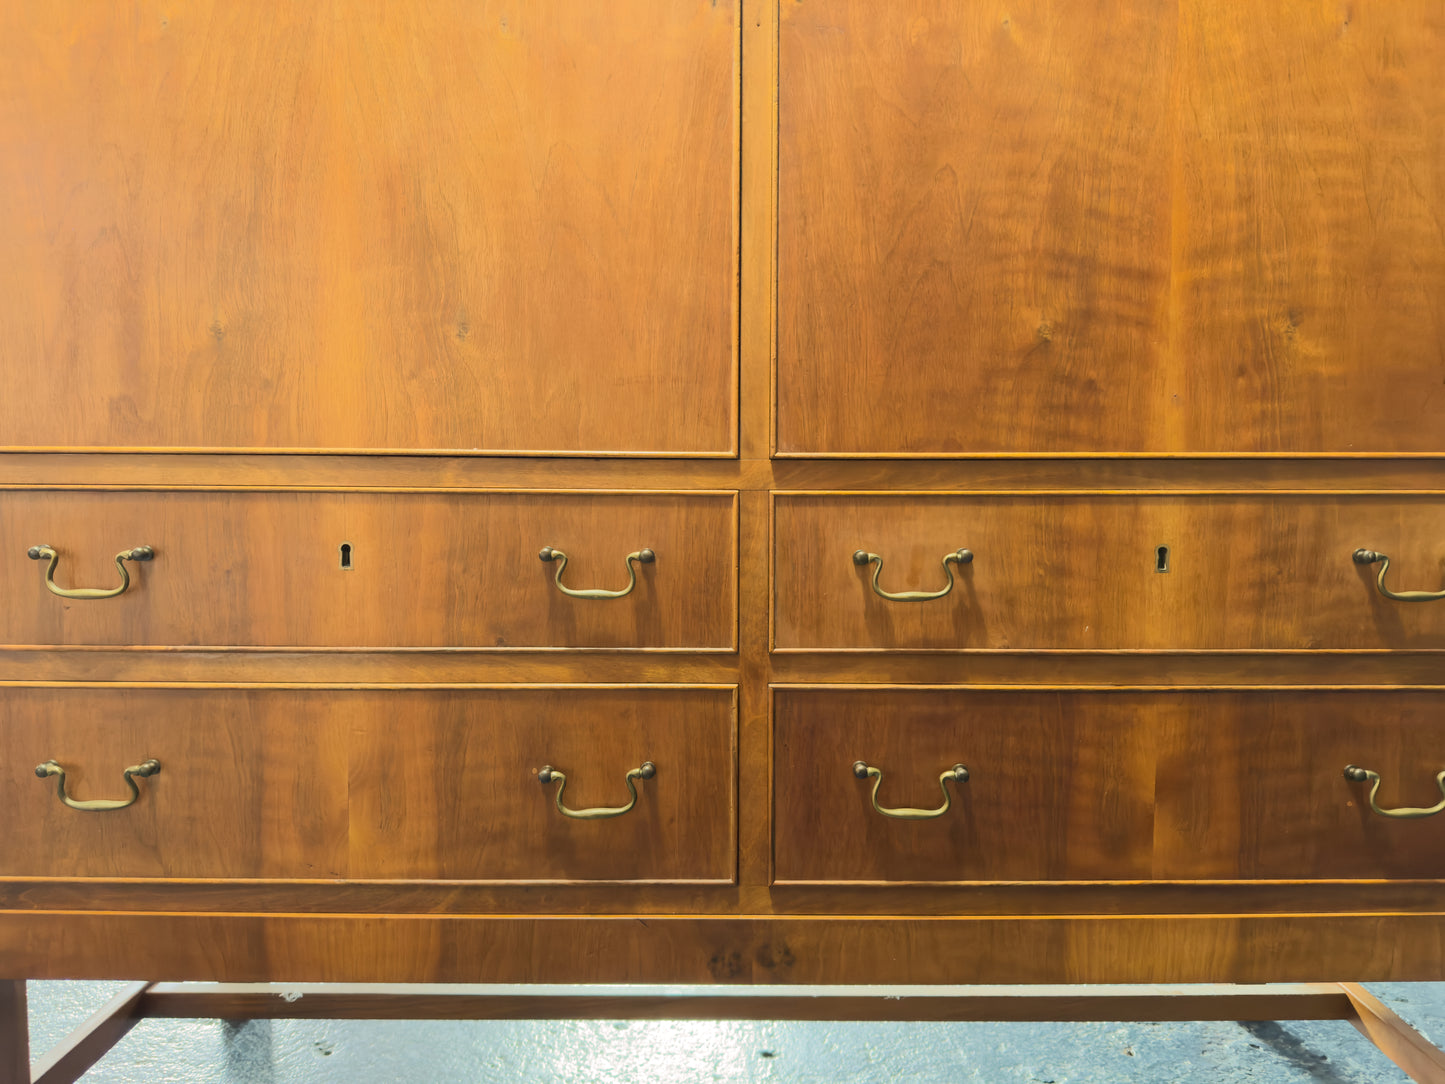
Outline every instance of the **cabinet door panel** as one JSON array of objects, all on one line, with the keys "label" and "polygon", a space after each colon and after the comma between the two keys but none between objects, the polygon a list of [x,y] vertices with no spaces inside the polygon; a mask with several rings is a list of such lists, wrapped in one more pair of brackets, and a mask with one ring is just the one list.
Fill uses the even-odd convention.
[{"label": "cabinet door panel", "polygon": [[0,399],[0,447],[407,450],[726,454],[733,450],[738,32],[736,0],[625,0],[594,7],[556,0],[448,0],[240,3],[227,0],[8,6],[0,18],[0,306],[0,376],[16,394]]},{"label": "cabinet door panel", "polygon": [[[1381,596],[1377,586],[1378,567],[1353,561],[1357,548],[1383,552],[1392,559],[1385,583],[1390,590],[1445,590],[1445,496],[1307,494],[1303,495],[1144,495],[778,494],[774,512],[775,647],[779,650],[1079,650],[1083,651],[1438,650],[1445,648],[1445,602],[1402,602]],[[955,585],[946,596],[927,601],[889,601],[873,591],[874,564],[856,565],[853,554],[859,550],[882,557],[878,588],[889,593],[941,591],[951,575]],[[974,555],[970,563],[943,565],[942,558],[965,547]]]},{"label": "cabinet door panel", "polygon": [[978,3],[815,0],[780,7],[777,451],[783,455],[1212,454],[1438,453],[1445,449],[1445,363],[1440,350],[1445,273],[1437,210],[1445,195],[1445,17],[1439,0],[1353,5],[1277,0],[1248,5],[1140,0],[1035,0],[1002,8]]},{"label": "cabinet door panel", "polygon": [[[0,643],[36,645],[443,648],[574,648],[732,650],[736,631],[735,495],[728,493],[409,492],[124,492],[10,491],[0,497]],[[129,566],[131,586],[118,598],[73,600],[57,597],[45,587],[46,561],[27,560],[27,548],[44,543],[57,550],[55,582],[62,587],[112,587],[119,582],[113,555],[125,548],[153,546],[154,560]],[[636,585],[623,598],[571,598],[557,588],[558,563],[538,560],[544,546],[567,554],[562,584],[574,590],[623,590],[633,569]],[[625,559],[647,548],[656,554],[651,564]]]}]

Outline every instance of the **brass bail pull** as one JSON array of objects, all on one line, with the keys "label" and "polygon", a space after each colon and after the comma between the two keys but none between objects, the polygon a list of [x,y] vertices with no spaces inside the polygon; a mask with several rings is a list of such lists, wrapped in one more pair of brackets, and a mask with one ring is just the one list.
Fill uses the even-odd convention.
[{"label": "brass bail pull", "polygon": [[943,556],[941,561],[947,582],[941,590],[930,592],[915,591],[889,592],[880,587],[879,582],[883,561],[882,555],[861,550],[855,551],[852,558],[854,564],[860,566],[873,565],[871,583],[873,592],[880,597],[890,601],[917,602],[943,598],[953,590],[955,579],[952,564],[965,565],[973,562],[974,554],[969,549],[961,548]]},{"label": "brass bail pull", "polygon": [[1423,591],[1393,591],[1386,586],[1385,580],[1391,558],[1382,553],[1362,548],[1355,550],[1352,556],[1355,564],[1368,565],[1378,563],[1380,566],[1376,581],[1379,593],[1389,599],[1406,602],[1424,602],[1445,600],[1445,589],[1433,592]]},{"label": "brass bail pull", "polygon": [[1368,801],[1373,811],[1380,816],[1398,819],[1417,819],[1432,816],[1445,811],[1445,769],[1436,774],[1435,780],[1442,794],[1442,800],[1434,806],[1427,808],[1415,807],[1383,808],[1377,804],[1376,796],[1381,784],[1381,776],[1372,770],[1349,764],[1344,770],[1344,775],[1347,780],[1358,783],[1370,782]]},{"label": "brass bail pull", "polygon": [[634,779],[652,779],[656,773],[656,768],[652,761],[645,761],[642,765],[627,772],[625,781],[631,797],[626,806],[614,807],[597,807],[582,809],[572,809],[564,806],[563,799],[566,783],[566,774],[550,766],[544,766],[537,774],[538,781],[544,785],[554,782],[558,783],[555,799],[556,809],[566,817],[586,820],[603,819],[621,816],[631,811],[637,803],[638,795]]},{"label": "brass bail pull", "polygon": [[121,579],[120,586],[109,589],[87,588],[62,588],[53,581],[58,561],[58,551],[47,543],[28,548],[27,556],[34,560],[49,559],[44,579],[46,586],[53,594],[67,599],[90,600],[113,598],[124,594],[130,586],[130,577],[124,563],[130,561],[140,562],[153,560],[155,554],[151,546],[142,546],[122,551],[115,556],[115,563]]},{"label": "brass bail pull", "polygon": [[131,795],[123,799],[109,799],[77,800],[66,794],[66,770],[53,759],[36,766],[35,774],[42,779],[52,776],[57,777],[57,791],[59,799],[67,806],[73,809],[92,812],[116,810],[126,808],[138,800],[140,793],[134,777],[148,778],[159,773],[161,766],[159,761],[152,758],[124,769],[124,779]]},{"label": "brass bail pull", "polygon": [[932,809],[925,809],[904,807],[898,808],[884,807],[878,803],[878,793],[882,775],[881,770],[860,760],[855,762],[852,767],[853,774],[860,779],[872,779],[871,801],[874,809],[885,817],[908,820],[920,820],[937,818],[945,814],[951,808],[951,795],[946,784],[950,779],[959,785],[969,779],[969,771],[962,763],[957,764],[939,774],[939,784],[943,798],[942,806]]},{"label": "brass bail pull", "polygon": [[616,591],[600,589],[572,589],[562,583],[562,576],[568,560],[567,555],[561,551],[549,546],[542,549],[539,554],[539,559],[545,563],[556,562],[557,566],[554,582],[562,593],[573,598],[594,600],[620,598],[629,595],[633,590],[637,582],[635,563],[652,564],[656,559],[655,551],[648,548],[628,554],[625,559],[629,580],[627,587]]}]

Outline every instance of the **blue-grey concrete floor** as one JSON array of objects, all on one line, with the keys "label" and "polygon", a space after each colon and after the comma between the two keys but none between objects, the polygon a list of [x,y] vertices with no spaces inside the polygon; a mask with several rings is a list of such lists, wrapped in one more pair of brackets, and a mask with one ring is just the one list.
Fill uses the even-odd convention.
[{"label": "blue-grey concrete floor", "polygon": [[[1346,1022],[1152,1024],[827,1024],[780,1022],[461,1022],[255,1021],[235,1026],[216,1021],[145,1020],[83,1078],[101,1084],[371,1084],[375,1082],[539,1082],[629,1084],[689,1084],[707,1081],[765,1081],[789,1084],[872,1082],[1019,1084],[1296,1084],[1408,1084],[1408,1078]],[[124,984],[91,982],[30,982],[29,989],[33,1054],[60,1039]],[[1370,989],[1437,1044],[1445,1044],[1445,984],[1371,984]]]}]

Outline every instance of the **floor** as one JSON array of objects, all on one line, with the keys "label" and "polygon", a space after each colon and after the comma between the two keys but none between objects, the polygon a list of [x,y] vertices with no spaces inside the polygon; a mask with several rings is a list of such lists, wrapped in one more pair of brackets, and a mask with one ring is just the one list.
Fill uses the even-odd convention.
[{"label": "floor", "polygon": [[[1408,1079],[1346,1022],[1155,1024],[871,1024],[640,1022],[538,1022],[516,1023],[254,1021],[236,1026],[214,1021],[147,1020],[141,1023],[84,1078],[97,1084],[370,1084],[374,1082],[534,1082],[632,1084],[690,1084],[708,1081],[767,1081],[782,1084],[830,1084],[871,1081],[964,1084],[1236,1084],[1305,1084],[1408,1084]],[[30,982],[29,995],[34,1053],[61,1038],[124,984],[91,982]],[[1437,1044],[1445,1044],[1445,984],[1371,984],[1370,989]]]}]

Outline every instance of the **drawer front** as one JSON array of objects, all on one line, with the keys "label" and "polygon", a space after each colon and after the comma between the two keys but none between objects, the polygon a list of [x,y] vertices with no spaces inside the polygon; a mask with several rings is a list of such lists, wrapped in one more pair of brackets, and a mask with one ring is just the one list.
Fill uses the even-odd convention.
[{"label": "drawer front", "polygon": [[[716,687],[380,689],[100,688],[0,688],[0,752],[4,757],[7,832],[0,850],[0,872],[7,876],[535,881],[731,881],[734,874],[734,691]],[[138,798],[124,809],[78,810],[61,803],[56,776],[36,779],[36,766],[52,762],[64,769],[65,792],[78,802],[128,797],[124,769],[154,759],[160,771],[135,780]],[[618,816],[577,820],[558,811],[558,788],[568,809],[621,808],[629,798],[629,784],[638,792],[634,807]],[[549,765],[564,774],[564,782],[539,783],[538,772]],[[628,779],[646,761],[655,765],[650,778]]]},{"label": "drawer front", "polygon": [[[733,649],[736,625],[736,504],[734,493],[606,494],[569,493],[161,492],[0,492],[0,582],[0,642],[15,644],[293,647]],[[49,559],[28,560],[27,550],[43,542],[57,551],[54,583],[64,588],[112,588],[120,582],[114,555],[137,546],[153,547],[153,560],[124,562],[131,585],[119,598],[74,600],[58,597],[44,586]],[[572,598],[556,586],[560,560],[539,561],[543,547],[562,551],[568,560],[560,582],[570,590],[623,590],[635,573],[635,588],[623,598]],[[649,548],[656,556],[650,563],[626,558]]]},{"label": "drawer front", "polygon": [[1439,119],[1445,108],[1445,32],[1434,0],[1348,5],[1272,0],[1240,5],[1044,0],[1028,5],[812,0],[780,5],[777,440],[783,454],[918,455],[1097,453],[1440,453],[1445,447],[1440,411],[1439,314],[1445,304],[1445,257],[1435,211],[1445,186],[1445,152]]},{"label": "drawer front", "polygon": [[24,392],[0,397],[0,445],[24,447],[587,452],[725,456],[735,448],[737,248],[738,0],[614,0],[604,8],[562,0],[416,0],[394,5],[239,4],[231,0],[138,1],[136,6],[49,4],[6,12],[0,48],[0,186],[0,316],[3,386]]},{"label": "drawer front", "polygon": [[[1445,878],[1445,813],[1414,819],[1386,817],[1370,808],[1370,782],[1352,782],[1343,773],[1350,764],[1374,772],[1382,782],[1375,802],[1383,811],[1445,802],[1437,775],[1445,771],[1445,690],[1133,691],[806,688],[774,689],[774,857],[777,882],[917,882]],[[923,820],[887,815],[872,806],[874,776],[854,773],[857,761],[879,770],[876,802],[886,810],[938,810],[949,796],[947,811]],[[967,780],[940,782],[940,774],[962,763]]]},{"label": "drawer front", "polygon": [[[1356,563],[1356,549],[1377,551],[1391,558],[1385,586],[1392,592],[1445,589],[1445,496],[1362,495],[1303,495],[835,495],[779,494],[774,505],[774,646],[780,650],[1196,650],[1437,650],[1445,648],[1445,602],[1404,602],[1383,596],[1376,584],[1381,565]],[[954,583],[948,594],[921,602],[884,598],[872,586],[876,571],[879,591],[935,593]],[[972,561],[942,560],[962,548],[972,553]],[[882,561],[854,562],[859,550]]]}]

